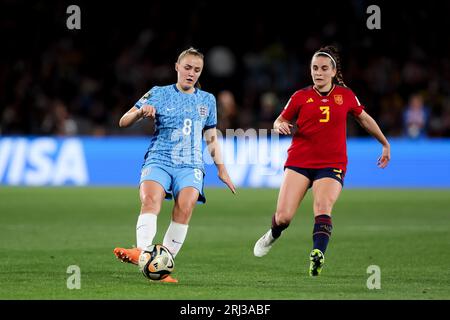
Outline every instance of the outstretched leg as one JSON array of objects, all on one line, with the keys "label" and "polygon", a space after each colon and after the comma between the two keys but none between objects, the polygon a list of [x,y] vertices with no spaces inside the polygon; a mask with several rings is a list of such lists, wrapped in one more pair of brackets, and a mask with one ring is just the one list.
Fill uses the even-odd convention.
[{"label": "outstretched leg", "polygon": [[288,227],[295,214],[298,207],[309,187],[310,181],[306,176],[287,168],[284,173],[284,178],[280,190],[278,198],[276,211],[272,218],[272,222],[271,229],[266,232],[256,243],[254,247],[254,256],[261,257],[268,253],[276,239],[280,237],[282,231]]},{"label": "outstretched leg", "polygon": [[157,217],[161,209],[162,203],[165,197],[165,191],[161,184],[154,181],[143,181],[140,186],[140,192],[141,208],[136,227],[136,248],[127,249],[125,248],[115,248],[114,253],[120,261],[134,264],[138,263],[140,252],[145,248],[151,245],[157,230]]}]

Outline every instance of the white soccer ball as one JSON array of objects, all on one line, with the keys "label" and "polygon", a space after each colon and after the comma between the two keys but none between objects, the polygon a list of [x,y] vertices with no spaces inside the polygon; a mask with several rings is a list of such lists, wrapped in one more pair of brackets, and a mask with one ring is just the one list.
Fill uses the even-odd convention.
[{"label": "white soccer ball", "polygon": [[167,248],[160,244],[155,244],[149,246],[143,250],[140,255],[138,264],[140,270],[146,278],[153,280],[161,280],[167,277],[174,269],[174,259],[171,253]]}]

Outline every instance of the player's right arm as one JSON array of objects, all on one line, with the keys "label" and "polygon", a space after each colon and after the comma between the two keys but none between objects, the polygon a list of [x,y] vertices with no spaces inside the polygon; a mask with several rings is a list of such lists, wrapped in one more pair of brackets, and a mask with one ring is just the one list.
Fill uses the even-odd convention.
[{"label": "player's right arm", "polygon": [[288,135],[291,134],[290,128],[294,126],[286,119],[281,115],[275,120],[273,127],[276,133]]},{"label": "player's right arm", "polygon": [[156,110],[154,106],[148,105],[144,105],[140,108],[138,108],[134,106],[128,111],[123,115],[119,121],[119,127],[128,127],[132,125],[143,118],[149,118],[153,119],[155,118]]},{"label": "player's right arm", "polygon": [[292,119],[297,116],[299,112],[300,105],[299,101],[300,91],[296,91],[290,98],[280,115],[275,121],[273,127],[276,133],[287,135],[291,134],[291,129],[293,126],[291,123]]}]

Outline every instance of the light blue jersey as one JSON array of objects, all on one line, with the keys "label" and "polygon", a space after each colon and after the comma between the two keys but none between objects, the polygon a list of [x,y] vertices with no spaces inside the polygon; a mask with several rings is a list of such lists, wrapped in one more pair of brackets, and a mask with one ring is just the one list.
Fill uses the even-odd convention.
[{"label": "light blue jersey", "polygon": [[144,166],[151,164],[155,164],[177,168],[195,168],[204,171],[202,152],[202,131],[216,126],[217,120],[216,101],[213,95],[204,91],[197,89],[191,94],[184,93],[178,90],[175,84],[161,87],[155,86],[142,97],[135,105],[136,108],[140,108],[144,105],[151,105],[156,108],[155,127],[155,133],[151,140],[150,145],[146,154]]}]

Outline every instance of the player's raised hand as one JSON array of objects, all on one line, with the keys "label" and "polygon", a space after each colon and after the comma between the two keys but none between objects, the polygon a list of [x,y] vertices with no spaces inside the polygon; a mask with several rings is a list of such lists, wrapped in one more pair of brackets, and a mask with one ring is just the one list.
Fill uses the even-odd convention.
[{"label": "player's raised hand", "polygon": [[293,125],[287,122],[280,122],[278,126],[276,126],[275,131],[280,134],[288,135],[292,133],[291,132],[290,128],[294,127],[293,126]]},{"label": "player's raised hand", "polygon": [[383,168],[387,167],[388,164],[390,160],[390,146],[383,146],[382,154],[379,158],[377,163],[378,167]]},{"label": "player's raised hand", "polygon": [[234,194],[236,194],[236,190],[234,185],[226,170],[219,170],[218,176],[221,181],[225,183],[232,192]]},{"label": "player's raised hand", "polygon": [[156,108],[150,105],[143,105],[140,109],[140,113],[141,117],[146,118],[155,118],[156,112]]}]

